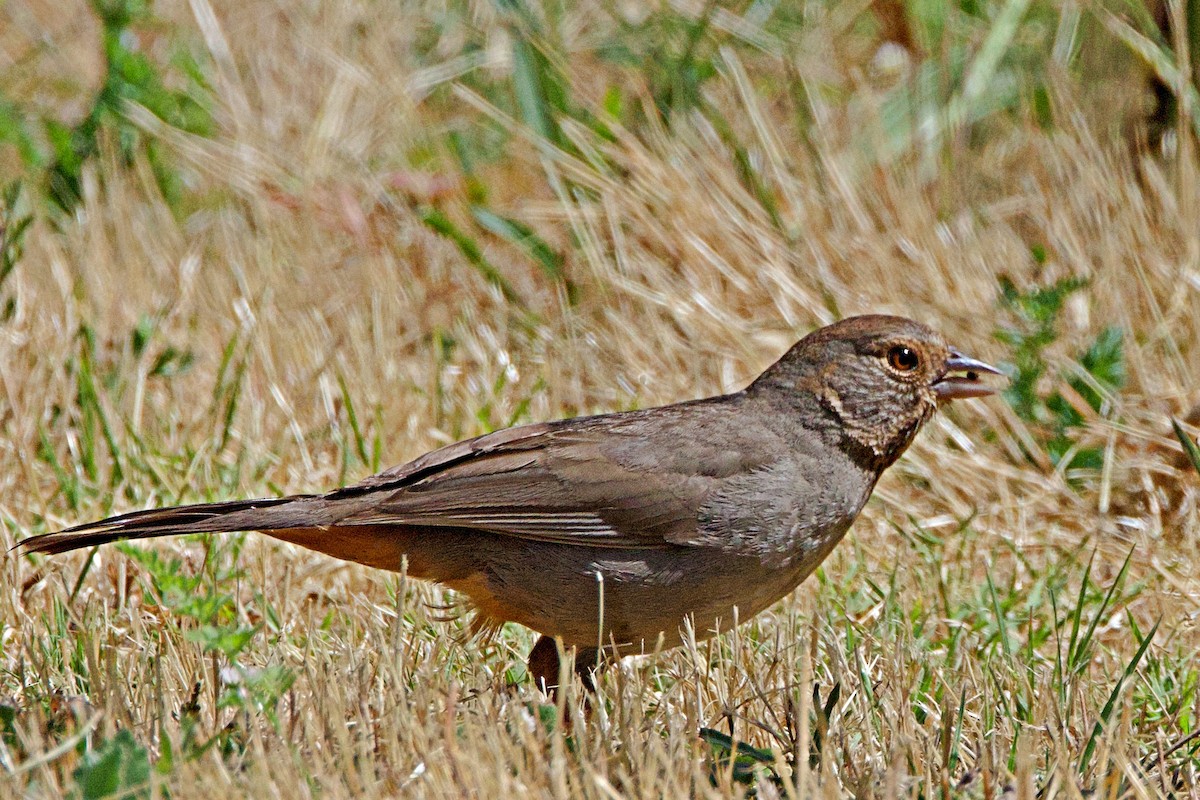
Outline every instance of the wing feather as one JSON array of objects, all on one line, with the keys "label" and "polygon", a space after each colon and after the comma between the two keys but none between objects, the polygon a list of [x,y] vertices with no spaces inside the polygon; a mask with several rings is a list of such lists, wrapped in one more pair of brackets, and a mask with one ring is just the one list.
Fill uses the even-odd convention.
[{"label": "wing feather", "polygon": [[[659,548],[690,541],[697,535],[701,507],[720,479],[759,467],[754,454],[771,451],[761,446],[763,434],[742,429],[733,434],[709,436],[700,441],[682,429],[698,404],[675,407],[673,418],[644,425],[644,411],[513,428],[444,448],[334,494],[370,493],[381,498],[337,522],[346,526],[387,524],[474,529],[529,539],[596,547]],[[720,427],[720,415],[705,419],[710,427]],[[714,463],[724,465],[716,474],[710,468]]]}]

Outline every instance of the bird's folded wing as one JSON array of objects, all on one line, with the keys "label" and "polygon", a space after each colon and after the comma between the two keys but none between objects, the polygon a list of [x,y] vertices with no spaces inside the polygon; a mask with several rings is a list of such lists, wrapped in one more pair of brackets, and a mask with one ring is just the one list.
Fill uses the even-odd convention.
[{"label": "bird's folded wing", "polygon": [[[752,467],[740,452],[731,453],[729,444],[688,441],[669,435],[670,424],[651,431],[640,425],[635,411],[626,425],[605,425],[601,430],[575,420],[571,426],[553,423],[527,426],[452,445],[343,490],[341,494],[368,493],[381,499],[339,520],[338,525],[391,524],[474,529],[542,541],[593,546],[651,548],[686,542],[695,536],[700,509],[723,476]],[[726,464],[716,472],[698,465]]]}]

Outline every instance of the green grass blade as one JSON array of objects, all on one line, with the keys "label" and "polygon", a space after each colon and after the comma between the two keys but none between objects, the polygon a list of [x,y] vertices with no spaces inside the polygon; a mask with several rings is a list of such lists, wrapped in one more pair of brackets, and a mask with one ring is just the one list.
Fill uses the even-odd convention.
[{"label": "green grass blade", "polygon": [[996,619],[998,633],[1003,651],[1007,659],[1011,661],[1013,654],[1006,619],[1002,611],[990,571],[987,571],[986,576],[992,606]]},{"label": "green grass blade", "polygon": [[1049,598],[1051,605],[1053,628],[1053,633],[1055,641],[1054,684],[1058,690],[1060,706],[1065,708],[1068,690],[1065,680],[1061,631],[1060,630],[1057,597],[1057,591],[1051,587],[1049,594]]},{"label": "green grass blade", "polygon": [[1190,462],[1199,474],[1200,472],[1200,446],[1197,445],[1183,428],[1181,422],[1172,416],[1171,420],[1174,431],[1184,450]]},{"label": "green grass blade", "polygon": [[1091,571],[1097,551],[1093,550],[1083,577],[1072,618],[1072,627],[1067,650],[1067,664],[1070,671],[1074,672],[1076,668],[1077,655],[1079,651],[1079,633],[1081,625],[1083,610],[1086,604],[1086,595]]},{"label": "green grass blade", "polygon": [[1114,595],[1123,583],[1133,554],[1133,549],[1131,548],[1118,574],[1112,582],[1101,603],[1088,626],[1087,630],[1080,641],[1077,662],[1073,665],[1076,670],[1081,670],[1085,667],[1088,660],[1086,656],[1089,651],[1096,629],[1113,602]]},{"label": "green grass blade", "polygon": [[362,432],[347,383],[343,374],[339,372],[337,376],[338,385],[340,390],[350,426],[354,436],[356,451],[361,461],[365,466],[371,463],[367,452],[365,439]]},{"label": "green grass blade", "polygon": [[1001,60],[1011,47],[1016,36],[1022,20],[1030,4],[1030,0],[1009,0],[994,20],[983,43],[965,77],[962,94],[962,101],[968,106],[983,94],[988,85],[992,83]]},{"label": "green grass blade", "polygon": [[528,226],[514,219],[500,215],[482,206],[473,205],[470,210],[476,222],[487,231],[511,243],[529,255],[541,268],[546,275],[556,281],[564,281],[563,257],[552,248]]},{"label": "green grass blade", "polygon": [[428,207],[419,211],[421,220],[431,229],[456,245],[460,252],[475,269],[490,283],[498,288],[505,299],[523,310],[527,310],[526,305],[511,284],[502,274],[484,255],[480,245],[449,218],[445,213],[436,208]]},{"label": "green grass blade", "polygon": [[74,583],[69,596],[69,603],[73,604],[77,596],[84,584],[86,578],[92,566],[99,547],[94,545],[88,552],[87,558]]},{"label": "green grass blade", "polygon": [[[1031,0],[1009,0],[993,21],[982,44],[966,71],[961,90],[942,107],[940,112],[927,115],[920,123],[919,137],[927,143],[940,143],[946,134],[995,110],[992,98],[998,84],[996,78],[1001,61],[1012,47]],[[906,149],[909,142],[902,141],[898,150]]]},{"label": "green grass blade", "polygon": [[1179,100],[1181,109],[1186,107],[1190,113],[1190,121],[1196,135],[1200,135],[1200,92],[1194,84],[1183,85],[1182,76],[1173,53],[1155,42],[1132,27],[1124,20],[1112,13],[1108,13],[1104,21],[1111,32],[1150,67],[1161,81],[1178,95],[1181,91],[1187,96]]},{"label": "green grass blade", "polygon": [[554,121],[554,115],[548,101],[542,77],[546,65],[533,46],[518,29],[514,28],[510,31],[513,39],[513,86],[521,116],[526,125],[545,141],[555,144],[559,143],[558,128]]},{"label": "green grass blade", "polygon": [[1131,678],[1153,639],[1161,623],[1161,617],[1141,641],[1138,649],[1126,667],[1122,676],[1117,682],[1109,696],[1094,726],[1080,761],[1080,773],[1085,773],[1089,765],[1099,738],[1104,728],[1108,726],[1121,691],[1125,683]]},{"label": "green grass blade", "polygon": [[94,439],[93,426],[97,426],[109,454],[111,466],[110,485],[115,487],[124,477],[122,454],[100,396],[100,388],[96,380],[94,355],[96,343],[93,332],[88,328],[83,336],[79,364],[77,401],[84,421],[81,439],[89,442],[86,451],[88,459],[85,464],[89,477],[94,481],[98,476],[99,470]]},{"label": "green grass blade", "polygon": [[51,468],[69,510],[74,511],[79,510],[82,493],[79,481],[75,474],[66,470],[63,466],[44,427],[39,424],[38,431],[39,439],[37,457]]}]

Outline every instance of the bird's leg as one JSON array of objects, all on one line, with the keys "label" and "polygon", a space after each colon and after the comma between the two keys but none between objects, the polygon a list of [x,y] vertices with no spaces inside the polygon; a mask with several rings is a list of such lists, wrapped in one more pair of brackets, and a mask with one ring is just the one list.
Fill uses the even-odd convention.
[{"label": "bird's leg", "polygon": [[[528,669],[538,687],[552,696],[556,694],[559,685],[561,665],[559,655],[558,645],[553,637],[541,635],[530,652],[527,663]],[[589,692],[595,692],[594,673],[598,670],[597,659],[599,652],[596,648],[575,648],[574,671]]]}]

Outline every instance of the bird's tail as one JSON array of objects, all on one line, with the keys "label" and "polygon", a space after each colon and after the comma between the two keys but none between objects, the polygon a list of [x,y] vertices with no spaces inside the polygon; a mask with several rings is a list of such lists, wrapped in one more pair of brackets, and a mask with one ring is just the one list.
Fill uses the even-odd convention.
[{"label": "bird's tail", "polygon": [[276,531],[297,528],[311,528],[334,524],[345,512],[337,513],[327,499],[316,495],[294,495],[280,498],[228,501],[137,511],[51,533],[30,537],[18,543],[15,547],[29,553],[56,554],[124,539],[136,539],[199,533],[246,531]]}]

